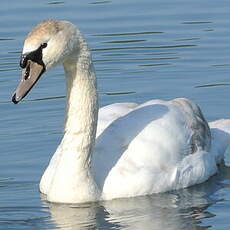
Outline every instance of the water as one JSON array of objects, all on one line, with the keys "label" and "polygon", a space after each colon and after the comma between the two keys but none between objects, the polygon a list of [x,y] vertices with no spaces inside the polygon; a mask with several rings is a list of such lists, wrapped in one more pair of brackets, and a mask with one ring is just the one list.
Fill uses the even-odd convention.
[{"label": "water", "polygon": [[79,1],[57,1],[1,0],[0,15],[0,172],[0,229],[208,229],[229,230],[230,194],[230,169],[222,166],[220,173],[201,185],[174,192],[130,199],[125,199],[109,202],[71,206],[49,204],[42,200],[38,191],[38,183],[50,157],[61,139],[64,112],[65,94],[63,72],[62,68],[57,68],[45,74],[22,104],[15,106],[10,101],[11,95],[19,80],[20,72],[18,63],[24,37],[31,27],[46,18],[52,18],[69,20],[78,26],[84,34],[92,50],[99,86],[100,104],[104,105],[116,102],[130,101],[141,102],[153,98],[171,99],[177,97],[187,97],[199,104],[208,120],[230,117],[229,95],[230,85],[229,75],[230,69],[230,24],[229,20],[230,2],[226,0],[221,1],[207,0],[200,1],[196,0],[155,0],[99,1],[95,0]]}]

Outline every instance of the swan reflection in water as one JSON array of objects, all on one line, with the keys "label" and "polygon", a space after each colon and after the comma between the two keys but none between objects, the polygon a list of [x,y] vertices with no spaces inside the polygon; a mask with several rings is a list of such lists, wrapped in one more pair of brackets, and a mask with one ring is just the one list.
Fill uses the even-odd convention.
[{"label": "swan reflection in water", "polygon": [[208,207],[216,203],[217,201],[214,196],[216,192],[224,187],[224,185],[222,181],[230,179],[230,168],[222,167],[220,174],[213,177],[208,181],[202,184],[194,186],[189,188],[171,192],[170,193],[154,194],[149,196],[145,196],[127,199],[119,199],[105,202],[91,203],[76,205],[77,204],[69,205],[49,203],[48,204],[51,215],[51,220],[58,229],[133,229],[159,230],[164,229],[170,230],[195,229],[207,229],[211,226],[206,226],[202,223],[202,219],[216,216],[208,211]]}]

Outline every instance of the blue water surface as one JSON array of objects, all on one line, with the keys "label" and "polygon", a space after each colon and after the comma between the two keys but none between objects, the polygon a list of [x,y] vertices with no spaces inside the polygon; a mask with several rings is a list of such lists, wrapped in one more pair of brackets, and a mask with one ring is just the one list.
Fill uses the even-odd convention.
[{"label": "blue water surface", "polygon": [[110,0],[106,1],[88,0],[71,0],[59,1],[43,0],[39,1],[23,0],[1,0],[0,15],[0,205],[0,229],[150,229],[184,229],[210,229],[227,230],[230,226],[230,168],[221,166],[219,173],[203,184],[173,192],[129,199],[124,199],[98,203],[78,205],[58,205],[46,203],[40,195],[38,189],[39,180],[51,156],[55,150],[62,136],[65,102],[65,86],[62,66],[45,74],[24,101],[17,106],[11,103],[11,96],[20,79],[19,59],[25,36],[33,26],[42,20],[49,18],[68,20],[77,25],[84,34],[91,48],[98,80],[99,93],[101,106],[116,102],[132,101],[140,103],[153,98],[170,99],[177,97],[186,97],[199,104],[208,121],[230,117],[230,104],[229,100],[230,82],[230,1],[200,0]]}]

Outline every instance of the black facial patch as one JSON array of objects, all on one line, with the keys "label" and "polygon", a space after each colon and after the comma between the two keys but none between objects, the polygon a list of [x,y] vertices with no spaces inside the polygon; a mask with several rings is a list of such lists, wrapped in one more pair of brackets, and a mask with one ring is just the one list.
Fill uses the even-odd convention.
[{"label": "black facial patch", "polygon": [[28,60],[30,60],[39,64],[45,67],[45,66],[42,59],[42,48],[43,50],[46,46],[47,48],[47,43],[43,43],[38,49],[29,53],[23,54],[21,55],[20,62],[20,66],[21,68],[25,68],[27,65]]}]

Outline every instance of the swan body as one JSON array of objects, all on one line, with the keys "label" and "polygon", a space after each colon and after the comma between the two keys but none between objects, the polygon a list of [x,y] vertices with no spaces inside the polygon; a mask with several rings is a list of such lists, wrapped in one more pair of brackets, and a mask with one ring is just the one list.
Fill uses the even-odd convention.
[{"label": "swan body", "polygon": [[224,154],[227,150],[230,142],[230,124],[229,120],[218,121],[211,124],[211,131],[199,107],[187,99],[179,98],[170,101],[156,100],[151,100],[139,105],[135,103],[117,103],[98,109],[96,78],[89,49],[79,30],[71,23],[63,21],[46,20],[39,24],[30,32],[25,41],[22,55],[21,64],[23,69],[22,78],[12,100],[16,104],[28,93],[44,71],[48,70],[59,64],[64,64],[67,87],[66,117],[64,135],[62,140],[43,175],[40,184],[40,191],[46,195],[50,202],[77,203],[101,200],[106,200],[124,197],[131,197],[167,191],[182,188],[203,182],[217,172],[217,164],[224,158]]}]

